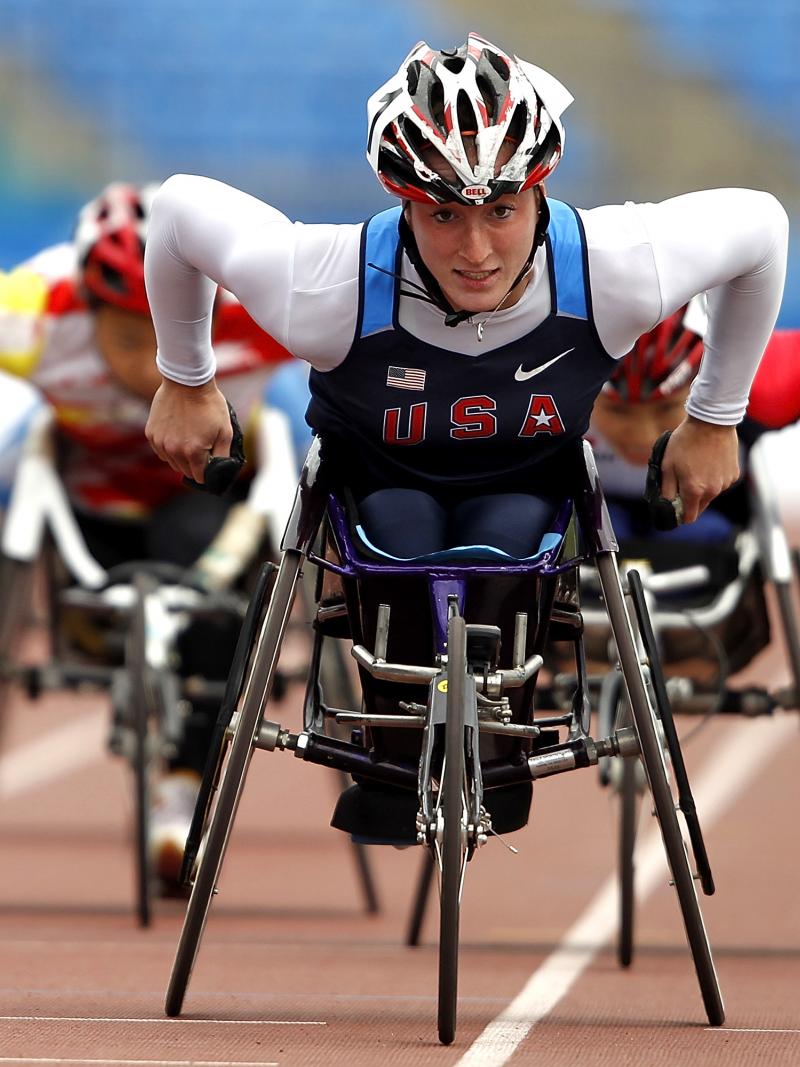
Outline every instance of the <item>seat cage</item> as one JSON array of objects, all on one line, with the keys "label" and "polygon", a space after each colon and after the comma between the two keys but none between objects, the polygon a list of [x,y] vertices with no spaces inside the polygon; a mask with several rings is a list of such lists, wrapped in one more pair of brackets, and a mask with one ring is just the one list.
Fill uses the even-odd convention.
[{"label": "seat cage", "polygon": [[[420,578],[428,582],[434,624],[436,650],[441,653],[445,645],[449,599],[455,596],[462,610],[467,586],[471,579],[495,576],[550,579],[571,570],[600,551],[616,551],[618,546],[614,536],[590,444],[583,442],[583,461],[572,496],[563,500],[551,525],[558,542],[529,560],[459,562],[457,555],[450,559],[440,557],[437,561],[369,558],[359,550],[341,491],[330,484],[324,458],[325,443],[316,437],[306,459],[292,512],[281,546],[283,550],[298,550],[323,569],[350,580]],[[577,519],[584,547],[584,553],[563,558],[564,539],[574,513]],[[333,561],[314,551],[313,544],[326,515],[332,541],[339,561]]]}]

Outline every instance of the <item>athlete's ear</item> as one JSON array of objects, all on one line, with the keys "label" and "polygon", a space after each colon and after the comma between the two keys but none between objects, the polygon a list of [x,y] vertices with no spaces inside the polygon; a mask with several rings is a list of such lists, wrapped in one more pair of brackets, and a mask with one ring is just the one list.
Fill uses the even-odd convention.
[{"label": "athlete's ear", "polygon": [[412,214],[411,207],[411,201],[408,199],[404,199],[402,203],[402,210],[404,219],[409,228],[413,230]]}]

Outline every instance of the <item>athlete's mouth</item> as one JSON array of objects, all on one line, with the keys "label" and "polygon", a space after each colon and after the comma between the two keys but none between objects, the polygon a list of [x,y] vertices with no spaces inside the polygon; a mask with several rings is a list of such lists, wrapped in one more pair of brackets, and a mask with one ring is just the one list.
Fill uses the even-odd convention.
[{"label": "athlete's mouth", "polygon": [[481,271],[469,271],[456,269],[455,272],[458,276],[468,281],[479,282],[483,281],[499,273],[499,268],[495,268],[491,270]]}]

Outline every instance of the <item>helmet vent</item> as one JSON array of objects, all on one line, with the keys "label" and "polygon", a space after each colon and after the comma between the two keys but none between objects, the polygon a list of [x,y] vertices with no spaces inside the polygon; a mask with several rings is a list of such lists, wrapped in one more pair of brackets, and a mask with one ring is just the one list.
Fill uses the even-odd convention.
[{"label": "helmet vent", "polygon": [[444,126],[444,91],[440,82],[434,80],[429,87],[428,112],[436,125],[441,128]]},{"label": "helmet vent", "polygon": [[506,138],[519,143],[523,139],[528,123],[528,119],[529,113],[527,105],[523,102],[519,102],[509,123]]},{"label": "helmet vent", "polygon": [[463,55],[455,55],[449,56],[445,53],[442,53],[441,63],[446,69],[454,74],[460,74],[465,65],[465,61]]},{"label": "helmet vent", "polygon": [[421,63],[417,60],[409,64],[407,72],[407,83],[409,95],[413,98],[417,92],[421,69]]},{"label": "helmet vent", "polygon": [[488,79],[478,74],[476,81],[477,86],[487,110],[490,122],[494,123],[497,118],[497,99],[491,84]]},{"label": "helmet vent", "polygon": [[508,83],[510,79],[510,70],[508,64],[502,56],[490,49],[485,49],[482,54],[481,59],[489,62],[499,76],[502,78],[504,82]]},{"label": "helmet vent", "polygon": [[100,272],[104,282],[107,287],[114,292],[121,294],[126,293],[126,287],[121,272],[115,269],[106,263],[100,263]]},{"label": "helmet vent", "polygon": [[470,99],[466,92],[462,90],[458,92],[457,103],[457,111],[458,121],[462,136],[477,133],[477,123],[474,108]]}]

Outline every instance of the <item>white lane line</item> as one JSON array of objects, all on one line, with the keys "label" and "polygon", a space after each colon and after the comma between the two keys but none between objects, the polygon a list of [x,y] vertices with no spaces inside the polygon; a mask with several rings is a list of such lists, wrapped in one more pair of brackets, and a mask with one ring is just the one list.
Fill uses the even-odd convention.
[{"label": "white lane line", "polygon": [[0,1057],[0,1063],[22,1064],[101,1065],[142,1065],[157,1065],[157,1067],[280,1067],[276,1061],[215,1061],[187,1060],[177,1061],[173,1060],[127,1059],[94,1059],[11,1057]]},{"label": "white lane line", "polygon": [[0,1016],[0,1022],[50,1022],[130,1024],[163,1024],[172,1026],[179,1025],[252,1026],[328,1026],[326,1021],[296,1020],[273,1020],[265,1019],[243,1020],[208,1019],[194,1019],[163,1017],[155,1018],[123,1017],[119,1018],[99,1017],[26,1016]]},{"label": "white lane line", "polygon": [[738,1028],[716,1027],[709,1027],[704,1028],[710,1032],[731,1033],[763,1033],[786,1034],[800,1034],[800,1029],[762,1028]]},{"label": "white lane line", "polygon": [[98,711],[52,731],[40,738],[4,755],[0,760],[0,798],[7,798],[27,792],[100,760],[103,756],[108,724],[108,712]]},{"label": "white lane line", "polygon": [[[455,1067],[503,1067],[533,1027],[547,1015],[566,994],[602,947],[616,932],[618,917],[618,888],[615,874],[601,888],[587,909],[566,934],[559,947],[545,960],[504,1012],[488,1025],[457,1063]],[[703,827],[707,830],[744,792],[748,785],[777,752],[798,741],[796,716],[788,716],[736,723],[729,736],[721,740],[696,778],[693,791]],[[636,852],[637,897],[642,900],[659,884],[667,879],[666,862],[659,832],[653,829]]]}]

